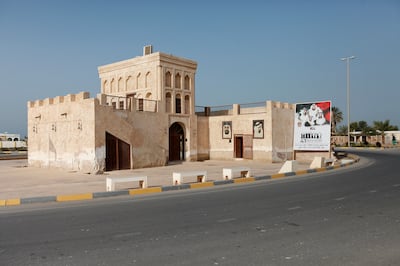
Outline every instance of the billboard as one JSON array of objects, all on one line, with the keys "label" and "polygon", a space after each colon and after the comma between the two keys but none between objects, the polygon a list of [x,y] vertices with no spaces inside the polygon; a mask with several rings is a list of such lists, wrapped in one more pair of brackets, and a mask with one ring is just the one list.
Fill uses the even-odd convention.
[{"label": "billboard", "polygon": [[331,101],[324,101],[322,102],[303,103],[297,104],[296,103],[294,125],[294,150],[323,151],[330,151],[331,127]]}]

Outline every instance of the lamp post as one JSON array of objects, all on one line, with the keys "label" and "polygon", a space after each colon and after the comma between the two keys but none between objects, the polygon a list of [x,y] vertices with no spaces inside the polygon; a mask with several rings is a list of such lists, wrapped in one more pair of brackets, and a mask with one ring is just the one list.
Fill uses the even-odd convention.
[{"label": "lamp post", "polygon": [[348,147],[352,146],[350,144],[350,67],[349,63],[351,59],[355,59],[357,57],[353,56],[351,56],[347,57],[341,58],[342,61],[346,61],[347,69],[347,117],[348,141]]}]

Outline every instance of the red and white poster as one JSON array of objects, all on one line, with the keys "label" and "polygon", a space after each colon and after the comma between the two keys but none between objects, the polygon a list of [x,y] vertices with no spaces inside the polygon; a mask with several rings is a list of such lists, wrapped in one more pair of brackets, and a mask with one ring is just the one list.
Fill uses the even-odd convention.
[{"label": "red and white poster", "polygon": [[330,151],[331,127],[331,101],[324,101],[322,102],[302,103],[296,104],[294,124],[294,150],[324,151]]}]

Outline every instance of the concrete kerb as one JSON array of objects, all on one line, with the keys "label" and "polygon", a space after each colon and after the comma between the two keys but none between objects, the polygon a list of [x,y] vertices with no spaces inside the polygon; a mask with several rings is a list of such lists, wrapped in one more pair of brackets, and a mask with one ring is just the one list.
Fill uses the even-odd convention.
[{"label": "concrete kerb", "polygon": [[153,194],[163,192],[180,190],[204,188],[213,186],[233,184],[266,180],[272,179],[289,177],[302,175],[312,173],[332,170],[351,165],[357,162],[361,159],[357,156],[350,154],[348,156],[352,160],[346,163],[342,163],[339,165],[322,167],[313,169],[301,170],[294,172],[280,173],[271,175],[263,176],[249,177],[237,178],[229,180],[220,180],[203,183],[182,184],[180,185],[155,187],[136,189],[132,189],[107,192],[99,192],[78,194],[64,195],[51,196],[8,199],[0,199],[0,207],[16,206],[24,204],[43,203],[57,202],[76,201],[87,200],[120,196],[134,196],[144,194]]}]

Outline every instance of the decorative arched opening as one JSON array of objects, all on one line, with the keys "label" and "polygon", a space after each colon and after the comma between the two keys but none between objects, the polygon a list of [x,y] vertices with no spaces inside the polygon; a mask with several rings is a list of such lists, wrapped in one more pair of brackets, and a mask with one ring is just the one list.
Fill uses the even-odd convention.
[{"label": "decorative arched opening", "polygon": [[187,74],[184,79],[184,89],[189,90],[190,90],[190,78]]},{"label": "decorative arched opening", "polygon": [[172,101],[172,97],[170,92],[168,92],[166,93],[165,108],[165,112],[167,113],[171,113],[172,108],[171,107]]},{"label": "decorative arched opening", "polygon": [[151,79],[152,79],[151,73],[150,71],[146,73],[145,80],[145,84],[144,84],[146,89],[149,89],[150,87],[150,85],[152,81]]},{"label": "decorative arched opening", "polygon": [[138,73],[136,77],[136,89],[142,89],[143,87],[142,78],[141,73]]},{"label": "decorative arched opening", "polygon": [[134,84],[132,76],[128,76],[127,80],[126,81],[126,90],[129,91],[133,91],[134,89]]},{"label": "decorative arched opening", "polygon": [[116,84],[114,78],[111,80],[110,87],[110,93],[115,92],[116,92],[116,88],[115,90]]},{"label": "decorative arched opening", "polygon": [[175,87],[176,89],[180,89],[181,87],[181,76],[178,72],[175,76]]},{"label": "decorative arched opening", "polygon": [[153,93],[149,92],[147,93],[146,93],[145,97],[145,101],[144,103],[145,107],[145,111],[150,111],[155,112],[156,110],[156,108],[155,101],[150,100],[152,99],[152,94]]},{"label": "decorative arched opening", "polygon": [[172,76],[170,72],[168,70],[165,75],[165,86],[167,87],[171,87],[171,78],[172,80],[171,76]]},{"label": "decorative arched opening", "polygon": [[109,92],[109,84],[107,80],[106,79],[103,83],[103,93],[105,93],[105,94]]},{"label": "decorative arched opening", "polygon": [[118,86],[117,91],[120,92],[125,90],[123,82],[123,78],[121,76],[118,80]]},{"label": "decorative arched opening", "polygon": [[186,114],[190,114],[190,96],[188,95],[186,95],[184,99],[184,113]]},{"label": "decorative arched opening", "polygon": [[170,126],[169,131],[169,161],[181,161],[185,159],[185,137],[184,130],[180,124],[178,123],[174,123]]}]

